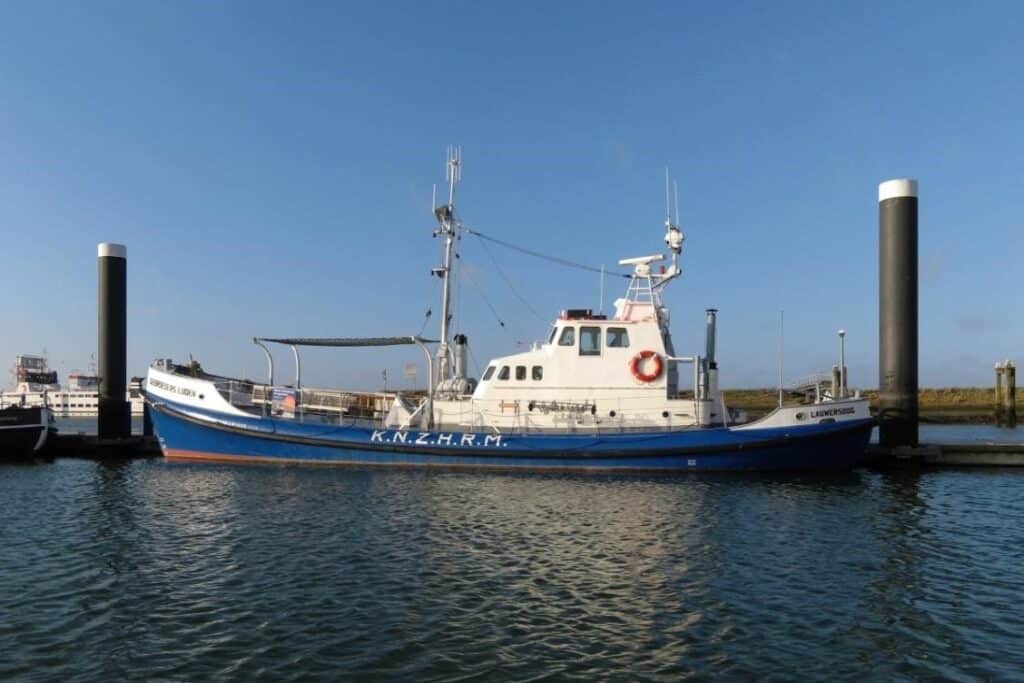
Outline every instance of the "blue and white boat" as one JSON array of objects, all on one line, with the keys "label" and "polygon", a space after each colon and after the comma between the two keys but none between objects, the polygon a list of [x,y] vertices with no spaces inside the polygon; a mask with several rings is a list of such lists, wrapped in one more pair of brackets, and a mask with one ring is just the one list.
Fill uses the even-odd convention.
[{"label": "blue and white boat", "polygon": [[[670,253],[670,265],[655,269],[663,254],[624,259],[618,263],[633,269],[626,295],[616,301],[610,317],[582,309],[563,311],[553,323],[548,340],[525,351],[492,360],[478,381],[468,375],[468,340],[464,334],[451,334],[450,302],[453,242],[464,228],[455,217],[454,194],[461,170],[461,156],[456,150],[448,160],[449,201],[434,210],[439,225],[434,234],[445,241],[443,264],[434,271],[443,281],[439,340],[427,340],[416,335],[366,338],[258,338],[253,340],[267,352],[271,378],[265,386],[206,373],[194,362],[185,367],[163,359],[149,367],[145,390],[159,444],[167,458],[399,467],[493,468],[514,470],[627,471],[756,470],[849,468],[862,464],[873,423],[867,400],[846,390],[844,372],[829,392],[817,388],[807,403],[782,406],[753,423],[728,408],[718,384],[715,309],[707,309],[704,355],[677,355],[669,329],[669,313],[660,295],[681,273],[678,262],[684,239],[678,225],[667,216],[665,241]],[[392,345],[418,346],[426,358],[428,381],[425,391],[382,393],[344,392],[302,388],[298,349],[305,346],[347,347]],[[266,343],[288,344],[296,356],[296,383],[291,388],[274,388],[273,365]],[[692,390],[682,391],[682,377],[692,378]]]}]

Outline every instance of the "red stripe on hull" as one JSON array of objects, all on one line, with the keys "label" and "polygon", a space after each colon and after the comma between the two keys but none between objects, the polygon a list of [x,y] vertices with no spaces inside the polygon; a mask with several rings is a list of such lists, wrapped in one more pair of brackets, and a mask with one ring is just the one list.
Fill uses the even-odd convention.
[{"label": "red stripe on hull", "polygon": [[164,449],[164,457],[169,460],[189,460],[211,462],[273,465],[279,466],[298,465],[311,465],[352,468],[397,469],[417,469],[428,468],[440,470],[480,470],[514,472],[620,473],[675,473],[684,474],[697,471],[677,467],[655,468],[559,466],[516,466],[470,463],[466,464],[379,462],[307,459],[287,459],[263,456],[224,454],[172,449]]}]

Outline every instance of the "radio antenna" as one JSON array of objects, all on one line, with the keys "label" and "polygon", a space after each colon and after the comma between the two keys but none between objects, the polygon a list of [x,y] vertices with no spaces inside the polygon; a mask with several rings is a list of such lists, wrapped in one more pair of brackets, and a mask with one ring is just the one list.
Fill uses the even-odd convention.
[{"label": "radio antenna", "polygon": [[678,187],[677,182],[673,181],[674,196],[675,204],[675,224],[677,227],[681,225],[680,220],[679,204],[678,191]]},{"label": "radio antenna", "polygon": [[780,409],[783,404],[783,374],[784,352],[784,310],[780,308],[779,327],[779,357],[778,361],[779,367],[779,374],[778,405]]},{"label": "radio antenna", "polygon": [[[669,168],[665,167],[665,201],[666,209],[665,228],[666,232],[664,239],[671,252],[671,265],[668,271],[663,271],[657,284],[659,289],[681,274],[678,264],[678,258],[685,238],[678,225],[679,216],[678,193],[678,186],[674,181],[670,184]],[[672,193],[673,187],[675,192],[675,203],[676,223],[672,219]]]},{"label": "radio antenna", "polygon": [[665,191],[666,213],[666,228],[671,227],[670,191],[669,178],[669,170],[667,166],[665,168]]},{"label": "radio antenna", "polygon": [[449,183],[449,205],[454,206],[455,184],[461,180],[461,146],[448,146],[448,155],[446,167],[446,178]]}]

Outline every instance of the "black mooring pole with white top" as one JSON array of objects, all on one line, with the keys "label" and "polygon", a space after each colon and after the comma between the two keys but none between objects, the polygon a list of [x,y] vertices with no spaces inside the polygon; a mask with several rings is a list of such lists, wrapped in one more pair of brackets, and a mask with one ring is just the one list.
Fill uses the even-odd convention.
[{"label": "black mooring pole with white top", "polygon": [[102,243],[98,246],[98,361],[99,383],[97,432],[101,439],[130,437],[131,429],[130,406],[126,398],[127,361],[126,357],[127,313],[127,273],[126,246],[118,244]]},{"label": "black mooring pole with white top", "polygon": [[880,183],[879,189],[879,444],[884,447],[918,447],[918,187],[916,179],[895,179]]}]

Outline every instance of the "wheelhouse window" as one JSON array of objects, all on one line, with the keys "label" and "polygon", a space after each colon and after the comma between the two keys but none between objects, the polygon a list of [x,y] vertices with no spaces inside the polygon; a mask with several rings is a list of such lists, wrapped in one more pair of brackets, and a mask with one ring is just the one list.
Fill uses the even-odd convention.
[{"label": "wheelhouse window", "polygon": [[526,380],[526,366],[516,366],[516,370],[515,374],[516,376],[516,380]]},{"label": "wheelhouse window", "polygon": [[579,355],[584,356],[600,355],[600,346],[601,328],[584,326],[580,328],[579,351]]},{"label": "wheelhouse window", "polygon": [[532,366],[532,379],[538,381],[543,380],[543,367],[538,365],[534,365],[536,366]]},{"label": "wheelhouse window", "polygon": [[496,369],[494,365],[488,367],[483,376],[481,381],[486,381],[490,379],[493,375]]},{"label": "wheelhouse window", "polygon": [[498,380],[508,380],[510,376],[510,370],[509,366],[503,366],[498,374]]},{"label": "wheelhouse window", "polygon": [[629,338],[627,329],[618,327],[608,327],[606,334],[606,346],[609,348],[629,348]]},{"label": "wheelhouse window", "polygon": [[553,326],[549,336],[547,344],[548,343],[549,344],[553,343],[558,330],[557,326]]},{"label": "wheelhouse window", "polygon": [[573,346],[575,343],[575,328],[571,326],[568,326],[563,328],[558,342],[560,346]]}]

